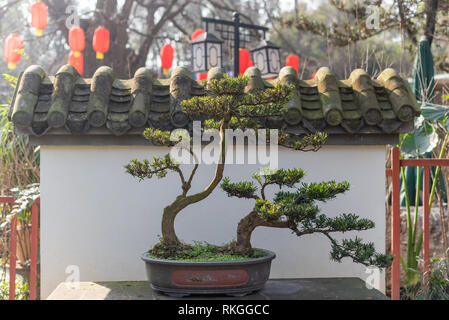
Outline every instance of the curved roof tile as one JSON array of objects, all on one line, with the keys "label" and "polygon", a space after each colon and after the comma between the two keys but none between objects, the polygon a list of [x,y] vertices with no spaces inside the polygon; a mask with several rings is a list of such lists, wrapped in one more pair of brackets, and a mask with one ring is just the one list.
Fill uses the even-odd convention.
[{"label": "curved roof tile", "polygon": [[[180,108],[180,101],[195,96],[206,95],[202,82],[193,80],[187,68],[175,67],[169,79],[154,79],[149,69],[143,68],[138,69],[133,78],[126,80],[116,79],[113,70],[108,67],[100,67],[91,79],[82,78],[73,67],[67,65],[60,68],[54,77],[48,77],[40,66],[29,66],[21,76],[15,93],[9,114],[14,125],[20,132],[38,136],[52,133],[61,128],[74,135],[89,134],[93,127],[104,128],[113,135],[123,135],[148,126],[158,127],[164,130],[190,126],[190,119]],[[290,67],[285,67],[280,71],[278,79],[270,81],[262,80],[259,69],[252,67],[244,73],[251,78],[244,92],[260,88],[272,87],[275,82],[294,85],[296,89],[288,105],[288,110],[283,119],[266,119],[267,126],[283,127],[288,131],[299,133],[313,132],[320,130],[335,134],[388,134],[408,132],[415,116],[420,115],[420,109],[407,82],[392,69],[385,69],[377,79],[373,79],[363,70],[357,69],[352,72],[349,79],[338,80],[328,68],[320,68],[313,80],[300,80],[295,70]],[[217,67],[208,71],[208,80],[223,77],[223,71]]]}]

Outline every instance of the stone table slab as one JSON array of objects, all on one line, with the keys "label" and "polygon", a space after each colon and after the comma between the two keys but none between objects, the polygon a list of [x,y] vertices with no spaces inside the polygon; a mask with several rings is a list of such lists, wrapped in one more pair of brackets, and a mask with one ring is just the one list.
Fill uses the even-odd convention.
[{"label": "stone table slab", "polygon": [[61,283],[51,294],[47,299],[50,300],[386,300],[389,298],[376,289],[368,289],[364,281],[358,278],[308,278],[306,279],[273,279],[268,281],[263,289],[250,295],[240,297],[201,295],[194,295],[183,298],[175,298],[167,296],[162,293],[152,289],[148,281],[112,282],[91,282]]}]

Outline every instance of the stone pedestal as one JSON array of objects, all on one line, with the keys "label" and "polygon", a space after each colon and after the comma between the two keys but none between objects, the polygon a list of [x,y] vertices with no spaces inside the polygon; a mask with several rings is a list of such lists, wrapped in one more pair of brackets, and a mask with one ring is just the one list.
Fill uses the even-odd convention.
[{"label": "stone pedestal", "polygon": [[[307,278],[305,279],[287,279],[277,280],[273,279],[268,281],[265,288],[253,294],[241,297],[199,295],[191,296],[177,300],[187,299],[188,300],[387,300],[388,298],[378,290],[367,288],[365,282],[358,278]],[[151,289],[149,282],[145,281],[134,281],[130,282],[95,282],[61,283],[50,295],[47,299],[50,300],[172,300],[176,298],[169,297]]]}]

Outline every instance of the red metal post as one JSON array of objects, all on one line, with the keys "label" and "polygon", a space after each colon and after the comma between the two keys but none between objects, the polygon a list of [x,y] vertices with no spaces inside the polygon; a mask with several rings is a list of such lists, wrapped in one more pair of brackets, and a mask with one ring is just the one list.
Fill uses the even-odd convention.
[{"label": "red metal post", "polygon": [[428,277],[430,272],[430,224],[429,226],[430,209],[429,205],[430,191],[429,166],[424,166],[423,177],[423,257],[424,263],[423,267],[424,275],[424,284],[427,284]]},{"label": "red metal post", "polygon": [[37,261],[38,239],[38,217],[39,211],[37,201],[32,205],[31,220],[31,251],[30,274],[30,300],[36,300],[37,294]]},{"label": "red metal post", "polygon": [[392,179],[392,209],[391,232],[391,246],[392,253],[395,257],[391,269],[391,300],[400,300],[400,152],[398,148],[393,148],[392,151],[391,163]]},{"label": "red metal post", "polygon": [[18,215],[14,214],[11,220],[10,229],[10,244],[9,248],[10,252],[9,275],[9,300],[15,300],[15,289],[16,271],[16,261],[17,239],[17,216]]},{"label": "red metal post", "polygon": [[[16,234],[17,226],[17,218],[14,214],[10,226],[10,252],[14,252],[14,254],[10,254],[10,265],[9,272],[10,272],[9,276],[10,280],[9,287],[9,299],[14,300],[15,298],[15,286],[16,264],[16,256],[15,256],[17,245],[17,232]],[[10,196],[0,196],[0,203],[9,204],[12,209],[14,202],[14,197]]]}]

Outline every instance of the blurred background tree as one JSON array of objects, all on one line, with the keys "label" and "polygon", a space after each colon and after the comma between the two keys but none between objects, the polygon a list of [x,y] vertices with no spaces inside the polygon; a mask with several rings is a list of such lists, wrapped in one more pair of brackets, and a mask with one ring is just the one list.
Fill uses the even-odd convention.
[{"label": "blurred background tree", "polygon": [[[86,35],[86,48],[83,52],[85,59],[83,76],[90,77],[101,64],[113,67],[118,77],[128,78],[141,66],[151,67],[156,72],[160,71],[159,51],[164,43],[170,43],[176,48],[175,64],[189,66],[191,57],[188,42],[193,31],[198,28],[205,28],[200,16],[206,16],[230,20],[234,11],[241,12],[241,21],[270,27],[269,38],[281,47],[282,59],[292,52],[300,57],[300,72],[303,77],[309,77],[319,66],[329,66],[340,77],[348,76],[349,70],[359,67],[366,69],[371,74],[390,66],[409,76],[415,45],[421,36],[427,33],[435,40],[433,47],[437,70],[449,72],[448,46],[449,34],[449,0],[392,0],[388,1],[336,0],[318,0],[313,2],[301,0],[99,0],[92,1],[80,0],[43,0],[49,7],[49,24],[42,38],[36,38],[30,25],[30,6],[34,0],[0,0],[0,39],[1,43],[12,32],[18,33],[24,41],[26,59],[21,60],[18,70],[23,70],[27,65],[37,63],[53,74],[67,59],[70,50],[68,44],[68,26],[76,24],[76,16]],[[99,26],[104,26],[110,31],[111,39],[110,49],[104,60],[96,60],[91,41],[94,30]],[[374,29],[366,28],[375,7],[379,12],[379,26]],[[0,72],[7,73],[6,64],[0,63]]]},{"label": "blurred background tree", "polygon": [[[347,78],[351,70],[361,67],[373,76],[387,67],[393,67],[406,77],[410,77],[417,43],[423,35],[431,41],[437,74],[449,71],[449,0],[379,0],[375,1],[349,0],[317,0],[313,2],[301,0],[96,0],[42,0],[48,5],[49,23],[42,37],[36,37],[30,25],[30,7],[34,0],[0,0],[0,44],[12,33],[18,33],[24,41],[24,54],[16,70],[8,70],[3,58],[3,50],[0,50],[0,74],[7,74],[0,77],[0,103],[5,111],[13,92],[11,80],[29,65],[40,64],[50,74],[54,74],[60,66],[67,63],[70,50],[68,43],[68,29],[78,23],[86,32],[86,47],[84,51],[84,76],[89,78],[100,65],[112,66],[119,78],[130,78],[139,67],[146,66],[160,76],[161,70],[159,53],[162,46],[169,42],[175,49],[175,65],[191,67],[191,48],[188,42],[194,30],[205,27],[200,17],[212,17],[231,20],[233,11],[239,11],[242,22],[267,26],[269,30],[267,37],[281,48],[281,59],[283,64],[288,54],[295,54],[300,57],[299,75],[306,80],[321,66],[329,66],[339,78]],[[91,43],[94,30],[99,26],[105,26],[110,32],[110,48],[104,60],[97,60]],[[4,118],[2,122],[3,138],[10,127]],[[36,182],[38,169],[32,177],[28,183]],[[378,16],[378,23],[371,18]]]},{"label": "blurred background tree", "polygon": [[[0,74],[7,74],[0,77],[0,104],[7,105],[13,92],[11,80],[29,65],[38,63],[50,74],[54,74],[60,66],[67,63],[70,50],[68,43],[68,29],[78,23],[86,32],[86,44],[84,52],[84,76],[89,78],[100,65],[112,66],[119,78],[129,78],[140,66],[146,66],[161,76],[160,48],[169,42],[175,49],[174,65],[191,66],[191,48],[188,42],[194,30],[205,27],[200,17],[212,17],[231,20],[233,11],[239,11],[242,22],[267,26],[269,30],[267,37],[281,48],[281,59],[283,64],[288,54],[295,54],[300,57],[299,75],[306,80],[321,66],[329,66],[339,78],[347,78],[351,70],[361,67],[373,76],[387,67],[393,67],[406,77],[411,76],[417,41],[424,35],[433,42],[432,48],[435,59],[436,73],[449,71],[448,47],[449,33],[449,0],[391,0],[387,1],[337,0],[317,0],[313,2],[301,0],[96,0],[42,0],[48,5],[49,23],[42,37],[36,37],[30,25],[30,6],[36,0],[0,0],[0,44],[12,33],[18,33],[24,41],[24,54],[16,70],[8,70],[3,58],[3,50],[0,50]],[[94,30],[99,26],[105,26],[110,32],[110,48],[104,60],[97,60],[91,44]],[[368,27],[372,20],[378,14],[378,24],[373,28]],[[9,130],[10,126],[3,120],[2,130]]]},{"label": "blurred background tree", "polygon": [[360,67],[366,70],[369,74],[374,75],[386,67],[393,67],[406,76],[410,76],[412,69],[413,58],[416,52],[417,43],[422,36],[426,37],[433,46],[437,72],[449,72],[448,46],[449,38],[449,0],[389,0],[391,1],[332,0],[322,2],[315,8],[309,8],[305,3],[295,0],[295,10],[277,13],[272,15],[275,22],[274,29],[280,42],[283,46],[303,54],[310,62],[316,68],[315,64],[326,61],[333,71],[342,76],[346,77],[352,69]]}]

